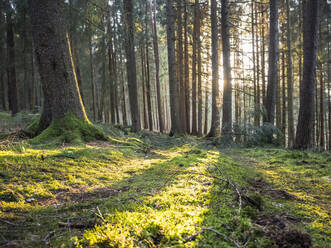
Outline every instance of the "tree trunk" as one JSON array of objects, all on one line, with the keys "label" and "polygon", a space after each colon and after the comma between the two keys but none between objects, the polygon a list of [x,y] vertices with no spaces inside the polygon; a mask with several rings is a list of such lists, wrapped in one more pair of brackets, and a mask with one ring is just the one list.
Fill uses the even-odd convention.
[{"label": "tree trunk", "polygon": [[63,8],[63,2],[59,0],[29,0],[29,9],[32,26],[32,30],[36,56],[38,62],[44,96],[44,107],[39,124],[38,133],[39,133],[48,127],[52,121],[63,117],[67,114],[71,113],[75,115],[80,119],[87,120],[84,107],[79,92],[77,79],[75,74],[73,60],[68,37],[64,29],[64,22],[61,15]]},{"label": "tree trunk", "polygon": [[197,74],[196,70],[197,66],[197,44],[198,36],[197,38],[198,30],[198,26],[199,22],[198,18],[199,12],[199,0],[195,0],[194,7],[194,18],[193,37],[192,58],[192,132],[193,136],[198,134],[197,125],[197,101],[196,103],[197,97]]},{"label": "tree trunk", "polygon": [[223,100],[223,107],[222,130],[222,138],[228,141],[232,141],[232,92],[231,75],[230,52],[230,43],[229,22],[228,24],[229,16],[229,4],[228,0],[222,0],[221,11],[221,25],[222,39],[223,59],[224,77]]},{"label": "tree trunk", "polygon": [[97,112],[96,97],[96,87],[94,77],[93,59],[93,53],[92,42],[92,38],[90,35],[89,40],[89,53],[90,61],[89,59],[90,65],[90,78],[91,82],[92,98],[92,105],[93,115],[93,119],[95,122],[97,115],[96,117]]},{"label": "tree trunk", "polygon": [[188,21],[187,0],[183,0],[185,1],[184,18],[184,67],[185,71],[184,75],[185,91],[185,102],[186,110],[185,108],[186,128],[186,133],[191,133],[190,122],[190,114],[191,110],[190,101],[190,90],[189,69],[189,54],[188,49],[189,45],[188,36]]},{"label": "tree trunk", "polygon": [[319,144],[321,149],[324,150],[325,148],[325,142],[324,125],[324,113],[325,115],[324,106],[324,88],[323,71],[323,67],[321,62],[320,77],[320,116],[319,120],[320,122],[320,140]]},{"label": "tree trunk", "polygon": [[[270,0],[270,23],[269,46],[269,56],[268,79],[267,91],[266,104],[266,111],[267,113],[264,122],[268,122],[274,125],[275,111],[275,102],[278,78],[278,20],[278,0]],[[269,137],[271,142],[272,137]]]},{"label": "tree trunk", "polygon": [[167,31],[168,63],[169,83],[170,97],[171,119],[171,129],[170,134],[172,135],[180,132],[179,128],[178,103],[178,91],[176,71],[175,42],[175,24],[174,26],[175,13],[173,4],[174,0],[167,0],[166,6],[167,18]]},{"label": "tree trunk", "polygon": [[134,44],[134,35],[133,10],[133,5],[132,0],[123,0],[124,12],[125,34],[125,44],[127,73],[129,93],[132,124],[131,131],[136,132],[141,130],[140,114],[139,112],[138,97],[137,81],[136,70],[136,62]]},{"label": "tree trunk", "polygon": [[153,124],[152,111],[151,94],[151,86],[150,73],[149,56],[149,52],[147,43],[145,48],[146,54],[146,78],[146,92],[147,102],[148,116],[149,130],[152,131],[153,131]]},{"label": "tree trunk", "polygon": [[219,100],[219,91],[218,58],[218,48],[219,46],[217,20],[217,1],[215,0],[211,0],[211,23],[212,41],[211,39],[212,47],[212,118],[210,131],[208,135],[210,137],[215,137],[219,135],[220,133],[220,116],[219,109],[220,105]]},{"label": "tree trunk", "polygon": [[287,95],[288,101],[288,146],[290,149],[293,145],[294,141],[294,129],[293,98],[293,81],[292,62],[292,58],[291,37],[291,23],[290,12],[289,1],[291,0],[286,0],[287,18],[287,71],[287,84],[288,92],[287,90],[288,96]]},{"label": "tree trunk", "polygon": [[176,1],[177,11],[177,58],[178,75],[177,73],[179,88],[178,87],[179,93],[179,103],[178,101],[179,107],[179,119],[180,131],[181,133],[185,133],[186,129],[185,106],[185,94],[184,79],[184,75],[183,54],[183,38],[182,31],[183,27],[182,22],[182,0],[178,0]]},{"label": "tree trunk", "polygon": [[[4,50],[5,35],[3,31],[3,27],[5,22],[5,19],[2,11],[0,11],[0,64],[2,65],[6,64],[4,62],[5,51]],[[3,66],[0,66],[0,101],[1,103],[0,108],[5,111],[6,111],[6,106],[5,87],[5,71]],[[0,9],[2,9],[2,1],[0,1]]]},{"label": "tree trunk", "polygon": [[158,37],[157,29],[156,24],[156,0],[154,0],[153,4],[153,8],[152,6],[152,2],[153,0],[150,0],[150,16],[152,29],[153,39],[154,58],[155,68],[155,78],[156,86],[157,102],[158,116],[158,120],[159,130],[161,133],[164,132],[164,121],[162,107],[161,95],[159,73],[159,69],[160,65],[159,58]]},{"label": "tree trunk", "polygon": [[197,59],[198,77],[198,135],[201,136],[203,135],[202,130],[202,78],[201,51],[201,37],[200,39],[201,33],[201,13],[200,6],[198,10],[197,21],[197,51],[198,55]]},{"label": "tree trunk", "polygon": [[316,65],[316,58],[318,39],[319,13],[319,0],[313,1],[306,1],[304,8],[303,26],[304,52],[303,73],[303,77],[302,81],[300,85],[300,104],[298,122],[297,130],[294,148],[299,149],[306,149],[312,147],[312,130],[314,118],[314,96]]},{"label": "tree trunk", "polygon": [[15,62],[16,64],[15,53],[14,33],[13,31],[12,8],[10,3],[9,0],[5,0],[6,18],[6,25],[7,41],[6,39],[7,47],[7,66],[8,94],[9,110],[11,111],[12,115],[15,115],[18,111],[18,103],[17,88],[16,73],[16,69]]}]

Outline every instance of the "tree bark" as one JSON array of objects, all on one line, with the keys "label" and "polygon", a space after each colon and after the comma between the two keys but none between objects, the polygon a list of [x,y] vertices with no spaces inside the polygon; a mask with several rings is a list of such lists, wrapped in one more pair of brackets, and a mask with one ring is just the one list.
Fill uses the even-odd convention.
[{"label": "tree bark", "polygon": [[199,20],[198,22],[199,8],[199,0],[195,0],[194,7],[194,18],[193,37],[192,58],[192,135],[196,135],[198,134],[197,125],[197,70],[196,72],[197,66],[197,44],[198,36],[197,38]]},{"label": "tree bark", "polygon": [[187,4],[188,6],[187,0],[183,0],[185,1],[184,8],[184,71],[185,95],[185,103],[186,109],[185,107],[186,129],[186,133],[191,133],[190,116],[191,109],[190,102],[190,89],[189,68],[189,54],[188,50],[189,46],[188,35],[188,15]]},{"label": "tree bark", "polygon": [[229,22],[228,24],[229,16],[229,4],[228,0],[222,0],[221,11],[221,25],[222,39],[223,59],[224,77],[223,100],[223,107],[222,130],[222,138],[228,141],[232,141],[232,90],[231,75],[230,52],[230,41]]},{"label": "tree bark", "polygon": [[216,0],[211,0],[211,23],[212,41],[211,39],[212,47],[212,118],[210,131],[208,135],[210,137],[214,137],[219,136],[220,132],[220,116],[219,109],[220,105],[219,100],[219,91],[218,58],[218,48],[219,46],[217,20],[217,4]]},{"label": "tree bark", "polygon": [[157,29],[156,24],[156,0],[154,0],[153,4],[153,8],[152,6],[152,2],[153,0],[150,0],[150,16],[152,29],[153,41],[154,60],[155,66],[155,75],[156,89],[157,99],[158,119],[159,130],[162,134],[164,131],[164,121],[162,108],[161,93],[160,86],[159,69],[160,65],[159,58],[158,37]]},{"label": "tree bark", "polygon": [[64,22],[61,15],[64,2],[60,0],[29,0],[29,10],[32,26],[32,30],[36,56],[39,67],[39,72],[41,77],[44,96],[44,107],[39,124],[38,133],[47,128],[53,120],[56,120],[70,113],[75,114],[79,119],[87,120],[87,118],[80,94],[77,79],[75,74],[73,61],[68,35],[64,28]]},{"label": "tree bark", "polygon": [[291,23],[290,12],[289,1],[291,0],[286,0],[286,4],[287,24],[287,76],[287,84],[288,92],[287,90],[288,106],[288,147],[292,148],[294,141],[294,129],[293,98],[293,83],[292,56],[291,35]]},{"label": "tree bark", "polygon": [[169,84],[170,95],[171,127],[170,135],[180,132],[178,123],[179,118],[178,113],[179,115],[178,108],[178,89],[176,72],[175,41],[175,24],[174,26],[175,13],[173,4],[174,0],[167,0],[166,4],[167,20],[167,32],[168,62]]},{"label": "tree bark", "polygon": [[[267,91],[266,104],[266,109],[267,113],[264,122],[268,122],[274,125],[275,111],[275,106],[276,94],[278,78],[278,55],[279,57],[278,50],[278,0],[270,0],[270,23],[269,46],[269,56],[268,79]],[[268,137],[271,139],[273,137]]]},{"label": "tree bark", "polygon": [[16,56],[15,50],[14,33],[13,28],[12,11],[13,11],[10,3],[9,0],[5,0],[6,18],[6,31],[7,37],[6,35],[7,51],[7,67],[8,93],[9,111],[10,109],[12,115],[14,115],[19,111],[18,106],[17,86],[16,73],[16,65],[15,67],[16,60],[15,56]]},{"label": "tree bark", "polygon": [[316,58],[318,39],[319,13],[319,0],[313,1],[305,1],[303,23],[304,54],[303,71],[303,77],[302,81],[300,85],[300,104],[298,122],[297,131],[296,135],[294,148],[299,149],[306,149],[312,147],[312,130],[314,118],[314,103],[315,85],[316,63]]},{"label": "tree bark", "polygon": [[134,35],[133,10],[133,5],[132,0],[123,0],[124,12],[125,34],[125,46],[126,56],[127,76],[129,92],[130,104],[132,124],[131,130],[134,132],[140,131],[141,129],[140,115],[139,111],[138,98],[136,68],[136,62],[134,44]]}]

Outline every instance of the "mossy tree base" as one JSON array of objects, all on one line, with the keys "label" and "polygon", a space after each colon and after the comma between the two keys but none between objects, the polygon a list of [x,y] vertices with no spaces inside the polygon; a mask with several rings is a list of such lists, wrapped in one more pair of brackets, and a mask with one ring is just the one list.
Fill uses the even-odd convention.
[{"label": "mossy tree base", "polygon": [[31,144],[41,144],[46,143],[61,144],[65,143],[74,144],[80,144],[94,140],[107,140],[106,134],[100,129],[88,121],[80,119],[73,114],[67,114],[67,115],[59,119],[52,122],[50,126],[38,135],[38,129],[39,119],[32,123],[25,131],[28,134],[33,137],[30,141]]}]

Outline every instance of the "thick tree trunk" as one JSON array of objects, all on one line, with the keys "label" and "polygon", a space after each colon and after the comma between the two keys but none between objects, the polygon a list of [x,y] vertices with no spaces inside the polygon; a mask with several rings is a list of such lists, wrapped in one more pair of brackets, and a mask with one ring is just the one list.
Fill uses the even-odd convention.
[{"label": "thick tree trunk", "polygon": [[14,34],[13,30],[12,15],[12,9],[9,0],[5,0],[6,18],[6,28],[7,58],[7,66],[8,94],[9,110],[11,111],[12,115],[15,115],[18,111],[18,103],[16,74],[15,57],[16,56],[15,51]]},{"label": "thick tree trunk", "polygon": [[[265,108],[267,113],[264,122],[268,122],[274,125],[275,111],[275,106],[276,94],[278,78],[278,24],[278,0],[270,0],[270,24],[269,47],[269,57],[268,76],[267,95],[266,100],[266,104]],[[273,137],[268,137],[271,139]]]},{"label": "thick tree trunk", "polygon": [[166,6],[167,18],[167,31],[168,63],[169,83],[170,97],[171,119],[171,129],[170,134],[180,133],[178,121],[179,120],[178,111],[179,107],[178,106],[178,89],[176,72],[175,41],[175,27],[174,23],[175,19],[175,13],[173,4],[174,0],[167,0]]},{"label": "thick tree trunk", "polygon": [[51,122],[65,116],[66,114],[71,113],[84,120],[87,120],[84,107],[79,92],[77,79],[75,74],[73,60],[68,37],[64,29],[64,22],[61,15],[64,2],[57,0],[29,0],[29,9],[32,26],[33,37],[36,55],[38,62],[44,96],[44,109],[39,123],[38,134],[49,126]]},{"label": "thick tree trunk", "polygon": [[316,58],[318,39],[319,13],[319,0],[313,1],[306,1],[304,8],[303,26],[304,52],[303,73],[303,77],[302,81],[300,85],[300,105],[298,123],[296,136],[294,148],[299,149],[306,149],[312,147],[312,130],[314,118],[314,104],[315,84],[316,62]]},{"label": "thick tree trunk", "polygon": [[141,129],[140,115],[138,101],[138,95],[136,69],[136,62],[134,44],[134,35],[133,10],[133,4],[132,0],[123,0],[124,12],[124,20],[126,32],[125,33],[125,44],[127,73],[129,93],[131,114],[132,124],[132,131],[135,132],[140,131]]},{"label": "thick tree trunk", "polygon": [[231,75],[230,52],[230,42],[229,21],[228,23],[229,17],[229,4],[228,0],[222,0],[221,13],[221,25],[222,39],[223,59],[224,77],[223,100],[223,107],[222,130],[222,138],[228,141],[232,141],[232,90]]},{"label": "thick tree trunk", "polygon": [[164,132],[164,121],[162,108],[162,104],[161,97],[159,68],[160,66],[159,58],[158,37],[157,29],[156,24],[156,0],[154,0],[153,4],[153,8],[152,6],[152,2],[153,0],[150,0],[150,15],[152,30],[153,38],[153,42],[155,70],[155,75],[156,89],[157,99],[158,119],[159,130],[161,133]]},{"label": "thick tree trunk", "polygon": [[212,47],[212,116],[211,127],[210,131],[208,135],[210,137],[215,137],[219,135],[220,133],[220,116],[219,109],[220,105],[219,100],[219,91],[218,58],[218,48],[219,46],[217,20],[217,1],[215,0],[211,0],[211,23],[212,41],[211,39]]}]

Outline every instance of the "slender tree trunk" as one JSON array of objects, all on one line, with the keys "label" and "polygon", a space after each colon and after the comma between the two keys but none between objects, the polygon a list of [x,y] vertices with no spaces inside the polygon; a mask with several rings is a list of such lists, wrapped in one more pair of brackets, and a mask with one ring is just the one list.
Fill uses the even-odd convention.
[{"label": "slender tree trunk", "polygon": [[198,55],[197,59],[198,75],[198,135],[201,136],[203,135],[202,130],[202,74],[201,55],[201,37],[200,39],[201,33],[201,13],[200,6],[198,10],[197,23],[197,51]]},{"label": "slender tree trunk", "polygon": [[221,25],[222,39],[223,59],[224,77],[223,100],[223,107],[222,130],[222,138],[228,141],[232,139],[232,92],[231,75],[230,52],[230,40],[229,25],[228,21],[229,17],[229,4],[228,0],[222,0],[221,11]]},{"label": "slender tree trunk", "polygon": [[188,36],[188,19],[187,0],[183,0],[185,1],[184,8],[185,6],[184,13],[184,72],[185,95],[185,104],[186,110],[185,108],[186,128],[186,133],[191,133],[190,122],[190,114],[191,110],[190,101],[190,90],[189,69],[189,54],[188,49],[189,45]]},{"label": "slender tree trunk", "polygon": [[265,20],[263,8],[263,5],[261,5],[262,19],[262,25],[261,32],[262,44],[261,61],[261,68],[262,86],[262,103],[264,107],[266,103],[266,85],[265,78],[266,80],[265,71]]},{"label": "slender tree trunk", "polygon": [[257,102],[257,88],[256,83],[257,85],[256,74],[256,67],[255,48],[255,25],[254,6],[254,0],[251,0],[251,22],[252,40],[252,62],[253,66],[252,70],[253,76],[254,97],[254,124],[255,126],[259,126],[259,123],[258,118],[259,112]]},{"label": "slender tree trunk", "polygon": [[324,113],[325,115],[324,106],[324,88],[323,71],[323,67],[321,62],[320,77],[320,119],[319,117],[320,125],[320,140],[319,144],[322,150],[326,149],[325,148],[325,142],[324,125]]},{"label": "slender tree trunk", "polygon": [[199,13],[199,0],[195,0],[194,9],[194,22],[193,35],[192,66],[192,132],[193,136],[198,134],[197,125],[197,101],[196,103],[197,97],[197,75],[196,71],[197,67],[197,49],[198,37]]},{"label": "slender tree trunk", "polygon": [[142,86],[143,104],[142,102],[143,108],[143,127],[144,129],[148,129],[148,119],[146,107],[146,92],[145,88],[146,78],[146,66],[144,48],[143,41],[142,41],[140,46],[141,58],[141,69],[142,77],[141,84],[142,82]]},{"label": "slender tree trunk", "polygon": [[289,1],[291,0],[286,0],[287,26],[287,33],[286,31],[287,37],[287,79],[288,97],[287,95],[288,101],[288,147],[292,148],[294,141],[294,129],[293,98],[293,81],[292,58],[291,37],[291,21],[290,12]]},{"label": "slender tree trunk", "polygon": [[258,15],[258,9],[259,8],[255,7],[255,21],[256,29],[257,29],[255,37],[256,39],[256,76],[256,103],[258,112],[256,116],[257,120],[256,119],[257,125],[258,126],[260,126],[260,112],[261,107],[260,96],[260,80],[259,82],[260,76],[260,70],[259,51],[259,41],[258,22],[259,22]]},{"label": "slender tree trunk", "polygon": [[204,130],[204,134],[207,134],[208,132],[208,104],[209,94],[208,89],[209,83],[208,85],[209,77],[209,67],[210,51],[208,46],[207,51],[207,63],[206,61],[207,74],[205,84],[205,109],[204,111],[205,115]]},{"label": "slender tree trunk", "polygon": [[[275,102],[278,78],[278,0],[270,0],[270,23],[269,46],[269,55],[268,78],[267,94],[266,103],[266,108],[267,114],[264,122],[268,122],[274,125],[275,111]],[[269,137],[271,142],[272,137]]]},{"label": "slender tree trunk", "polygon": [[155,77],[156,87],[157,101],[158,117],[158,121],[159,129],[161,133],[164,132],[164,121],[162,107],[161,95],[159,73],[159,69],[160,65],[159,58],[158,37],[157,29],[156,24],[156,0],[154,0],[153,4],[153,8],[152,6],[152,2],[153,0],[150,0],[150,16],[152,29],[153,39],[154,58],[155,68]]},{"label": "slender tree trunk", "polygon": [[217,0],[211,0],[211,26],[212,38],[211,42],[212,46],[212,115],[211,126],[210,131],[208,135],[210,137],[217,137],[220,133],[220,115],[219,111],[220,103],[219,89],[218,60],[218,54],[219,46],[217,20]]},{"label": "slender tree trunk", "polygon": [[182,0],[178,0],[176,1],[177,11],[177,64],[178,72],[177,76],[178,80],[179,99],[179,124],[180,131],[181,133],[185,133],[186,129],[185,106],[185,96],[184,75],[183,54],[183,34],[182,29],[183,31],[182,18]]},{"label": "slender tree trunk", "polygon": [[126,34],[125,45],[126,56],[127,62],[126,61],[129,93],[132,124],[132,132],[136,132],[141,130],[140,113],[139,114],[138,95],[137,83],[136,68],[136,62],[134,44],[134,35],[133,10],[133,4],[132,0],[123,0],[124,12],[125,34]]},{"label": "slender tree trunk", "polygon": [[6,18],[6,32],[7,54],[7,66],[8,94],[9,110],[11,111],[12,115],[14,115],[19,111],[18,107],[18,103],[16,73],[16,65],[15,67],[16,60],[14,36],[13,28],[12,11],[13,11],[10,3],[9,0],[5,0]]},{"label": "slender tree trunk", "polygon": [[90,77],[91,83],[92,101],[93,119],[95,122],[97,115],[96,117],[97,112],[96,95],[96,87],[94,77],[93,59],[93,53],[92,42],[92,38],[90,35],[89,40],[89,51],[90,61],[89,59],[90,65]]},{"label": "slender tree trunk", "polygon": [[170,97],[171,119],[171,129],[170,134],[172,135],[180,132],[178,120],[179,120],[178,102],[178,87],[176,77],[177,79],[175,52],[175,12],[173,4],[174,0],[167,0],[166,4],[167,20],[167,34],[168,56],[168,63],[169,83]]},{"label": "slender tree trunk", "polygon": [[298,123],[295,144],[295,149],[306,149],[312,146],[312,131],[314,116],[314,96],[316,65],[316,58],[318,39],[319,13],[319,0],[313,1],[305,1],[303,23],[304,30],[303,34],[304,42],[304,52],[303,73],[303,77],[302,81],[300,85],[300,105]]},{"label": "slender tree trunk", "polygon": [[282,122],[281,120],[282,125],[281,129],[283,136],[283,145],[286,146],[286,109],[286,88],[285,71],[285,55],[283,51],[282,56]]},{"label": "slender tree trunk", "polygon": [[145,48],[146,52],[146,74],[147,78],[146,83],[146,90],[147,102],[148,116],[149,130],[152,131],[153,131],[153,122],[152,113],[151,96],[151,90],[150,73],[149,56],[148,46],[147,43]]},{"label": "slender tree trunk", "polygon": [[[5,111],[6,111],[6,106],[5,87],[5,73],[4,66],[0,66],[0,98],[1,104],[0,108]],[[3,65],[4,65],[4,61],[5,51],[4,52],[5,33],[3,32],[3,28],[5,21],[5,19],[2,11],[0,11],[0,64]],[[1,0],[0,3],[0,9],[4,8],[3,7],[2,4],[3,4]]]},{"label": "slender tree trunk", "polygon": [[39,122],[38,133],[39,133],[49,126],[51,122],[71,113],[75,114],[79,118],[87,121],[87,118],[81,97],[79,93],[79,89],[74,67],[68,34],[64,30],[64,23],[61,14],[63,10],[63,2],[59,0],[29,0],[29,9],[36,55],[39,67],[44,96],[44,108]]}]

